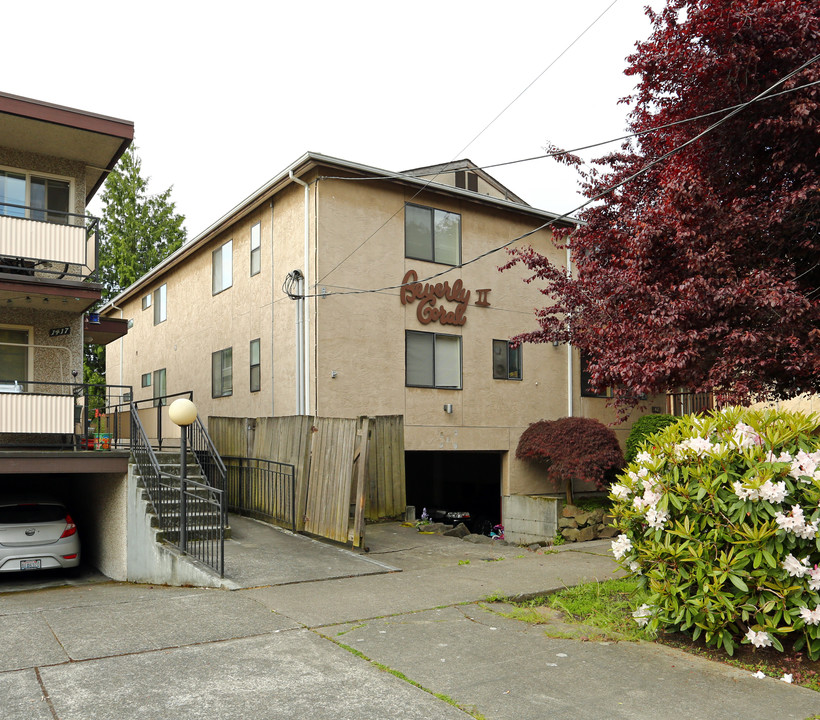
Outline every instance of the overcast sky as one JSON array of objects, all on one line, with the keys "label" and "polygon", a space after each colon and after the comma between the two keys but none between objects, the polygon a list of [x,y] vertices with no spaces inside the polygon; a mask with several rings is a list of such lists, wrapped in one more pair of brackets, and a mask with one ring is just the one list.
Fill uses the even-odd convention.
[{"label": "overcast sky", "polygon": [[[5,69],[0,87],[3,91],[133,121],[144,173],[151,177],[151,193],[173,186],[173,198],[192,238],[308,150],[396,172],[465,157],[481,166],[540,155],[548,142],[570,148],[615,137],[624,131],[627,108],[616,101],[631,92],[634,79],[624,76],[625,58],[650,31],[641,0],[538,0],[495,2],[444,0],[403,3],[350,0],[346,2],[234,2],[42,0],[37,3],[6,3],[2,11]],[[547,159],[488,171],[534,207],[557,212],[567,212],[580,203],[575,173]],[[560,58],[555,60],[605,9],[603,17]],[[484,131],[485,127],[537,78],[533,85]]]}]

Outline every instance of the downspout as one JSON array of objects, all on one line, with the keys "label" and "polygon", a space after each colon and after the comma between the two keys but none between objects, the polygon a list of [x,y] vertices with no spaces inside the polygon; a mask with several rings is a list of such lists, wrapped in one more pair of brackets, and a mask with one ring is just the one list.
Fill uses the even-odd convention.
[{"label": "downspout", "polygon": [[309,286],[309,270],[310,266],[309,247],[310,243],[309,230],[310,209],[309,204],[310,195],[309,190],[309,184],[294,175],[293,171],[289,170],[289,178],[296,183],[304,187],[304,261],[302,298],[305,306],[302,313],[303,317],[302,360],[303,360],[302,383],[303,410],[301,414],[308,414],[310,405],[310,344],[309,301],[306,296]]},{"label": "downspout", "polygon": [[[120,340],[119,377],[119,385],[123,387],[123,363],[124,341],[124,336],[120,336],[119,340]],[[112,303],[112,309],[119,310],[120,314],[120,319],[123,320],[123,309],[117,306]]]},{"label": "downspout", "polygon": [[274,346],[275,342],[274,323],[274,315],[275,311],[274,302],[274,224],[274,204],[272,199],[269,206],[270,208],[270,230],[269,234],[270,240],[271,285],[270,308],[271,306],[271,325],[270,330],[271,334],[270,347],[270,377],[271,399],[271,416],[275,418],[275,405],[274,362]]},{"label": "downspout", "polygon": [[[566,343],[567,349],[568,402],[567,411],[567,417],[573,417],[574,413],[574,390],[573,375],[574,371],[573,364],[573,349],[570,341]],[[571,254],[570,246],[568,242],[566,249],[566,267],[567,275],[570,279],[572,275]]]}]

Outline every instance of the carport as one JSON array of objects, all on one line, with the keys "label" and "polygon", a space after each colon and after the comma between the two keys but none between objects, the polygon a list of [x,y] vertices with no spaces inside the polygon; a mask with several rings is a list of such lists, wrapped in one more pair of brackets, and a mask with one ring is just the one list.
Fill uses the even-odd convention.
[{"label": "carport", "polygon": [[82,562],[111,577],[124,579],[127,569],[126,540],[127,516],[126,512],[128,465],[129,453],[125,451],[21,451],[0,451],[0,495],[19,495],[29,493],[53,497],[64,503],[78,526],[82,545]]},{"label": "carport", "polygon": [[479,533],[488,522],[488,528],[502,521],[501,500],[503,452],[451,451],[407,451],[405,455],[407,503],[416,507],[417,518],[421,515],[423,508],[433,508],[470,512],[473,522],[472,531]]}]

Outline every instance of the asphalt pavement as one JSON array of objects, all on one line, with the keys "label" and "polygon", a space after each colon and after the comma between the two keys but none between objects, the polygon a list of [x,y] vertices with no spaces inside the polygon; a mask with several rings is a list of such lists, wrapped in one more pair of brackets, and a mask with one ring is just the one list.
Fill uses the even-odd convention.
[{"label": "asphalt pavement", "polygon": [[802,720],[820,712],[820,694],[651,643],[600,642],[548,637],[543,628],[502,617],[503,606],[485,600],[502,596],[531,596],[588,580],[612,577],[616,570],[607,540],[571,545],[546,554],[510,546],[476,545],[457,539],[422,534],[396,523],[367,527],[368,553],[352,551],[232,516],[234,535],[226,546],[227,589],[176,588],[118,583],[95,577],[44,587],[0,582],[0,719],[5,720],[147,720],[307,718],[315,719],[468,718],[539,720],[554,718]]}]

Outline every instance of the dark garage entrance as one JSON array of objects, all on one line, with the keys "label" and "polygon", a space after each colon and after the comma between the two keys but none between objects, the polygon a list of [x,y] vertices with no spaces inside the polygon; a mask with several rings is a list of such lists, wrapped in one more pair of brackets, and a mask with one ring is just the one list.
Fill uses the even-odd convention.
[{"label": "dark garage entrance", "polygon": [[501,452],[442,451],[407,451],[405,455],[407,503],[416,507],[416,517],[420,518],[423,508],[435,508],[456,511],[469,511],[473,520],[470,529],[474,532],[488,532],[492,526],[501,522]]}]

